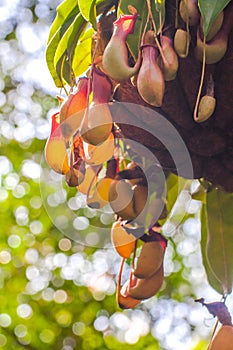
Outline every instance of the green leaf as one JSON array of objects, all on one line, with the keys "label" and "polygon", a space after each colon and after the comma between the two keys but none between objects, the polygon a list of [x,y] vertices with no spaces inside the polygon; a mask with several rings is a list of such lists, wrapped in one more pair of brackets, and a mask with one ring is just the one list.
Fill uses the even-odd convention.
[{"label": "green leaf", "polygon": [[218,15],[227,5],[231,0],[198,0],[198,4],[201,14],[203,18],[203,31],[205,35],[207,35],[214,20]]},{"label": "green leaf", "polygon": [[62,83],[62,88],[67,82],[70,86],[72,83],[72,71],[71,66],[69,62],[65,53],[64,53],[63,57],[62,55],[56,66],[56,71],[60,80]]},{"label": "green leaf", "polygon": [[116,1],[114,0],[96,0],[97,10],[97,15],[99,15],[101,13],[105,12],[106,9],[109,9],[114,6],[115,8],[116,4]]},{"label": "green leaf", "polygon": [[168,213],[170,213],[174,206],[181,191],[185,189],[185,187],[191,182],[188,180],[171,173],[168,177],[166,182],[167,190],[167,209]]},{"label": "green leaf", "polygon": [[[80,12],[79,14],[77,14],[75,18],[68,28],[65,33],[62,37],[57,46],[57,47],[54,58],[54,67],[56,67],[58,77],[59,77],[61,81],[63,77],[64,78],[62,74],[62,70],[60,68],[60,60],[65,56],[66,60],[67,65],[65,65],[70,67],[70,79],[72,75],[72,66],[74,51],[79,38],[81,34],[84,30],[86,26],[86,22],[82,16]],[[67,75],[65,80],[69,83],[70,83],[69,74]]]},{"label": "green leaf", "polygon": [[90,29],[86,31],[82,37],[80,39],[75,49],[73,58],[73,62],[72,66],[75,76],[79,76],[85,72],[91,64],[92,60],[91,52],[92,38],[94,32],[94,28],[90,28]]},{"label": "green leaf", "polygon": [[[73,73],[76,75],[81,74],[87,69],[89,65],[91,52],[87,53],[87,49],[89,46],[90,41],[77,43],[80,37],[85,31],[87,24],[86,20],[83,17],[80,12],[78,4],[78,0],[64,0],[57,9],[58,13],[52,25],[50,30],[46,52],[46,59],[49,70],[57,87],[63,87],[65,83],[71,84]],[[111,7],[112,1],[110,0],[97,0],[97,15],[103,12],[107,8]],[[79,49],[84,49],[87,56],[85,58],[82,52],[75,47],[80,45]],[[80,65],[78,70],[78,64],[75,60],[78,58]],[[83,2],[83,6],[87,2]],[[93,3],[95,5],[94,0]]]},{"label": "green leaf", "polygon": [[54,65],[54,57],[59,43],[64,34],[67,30],[74,20],[78,12],[77,11],[78,8],[74,8],[69,14],[61,25],[56,31],[50,39],[47,45],[46,52],[46,59],[49,70],[54,80],[56,86],[59,87],[63,87],[62,79],[60,77],[57,73],[57,69],[59,68]]},{"label": "green leaf", "polygon": [[[217,279],[210,266],[207,257],[207,251],[208,233],[207,226],[206,209],[206,205],[204,204],[203,203],[200,214],[201,228],[201,248],[203,265],[205,269],[207,277],[207,279],[211,287],[218,292],[218,293],[223,294],[223,289],[220,281]],[[203,202],[205,201],[203,198]]]},{"label": "green leaf", "polygon": [[164,219],[159,220],[159,222],[162,226],[166,221],[171,215],[172,211],[172,210],[177,200],[180,193],[185,187],[189,182],[189,181],[176,175],[171,173],[168,177],[166,181],[166,199],[165,197],[166,205],[167,217]]},{"label": "green leaf", "polygon": [[96,29],[96,0],[78,0],[80,11],[84,19],[92,24],[95,29]]},{"label": "green leaf", "polygon": [[62,27],[67,18],[69,18],[72,13],[76,13],[76,15],[79,11],[78,4],[78,0],[64,0],[57,8],[57,14],[50,29],[50,30],[48,38],[48,44],[49,42],[60,27]]},{"label": "green leaf", "polygon": [[215,189],[207,193],[206,205],[207,227],[208,234],[206,252],[209,265],[215,276],[221,283],[224,293],[228,294],[232,291],[233,279],[233,217],[232,213],[233,209],[233,193],[227,193],[219,189]]}]

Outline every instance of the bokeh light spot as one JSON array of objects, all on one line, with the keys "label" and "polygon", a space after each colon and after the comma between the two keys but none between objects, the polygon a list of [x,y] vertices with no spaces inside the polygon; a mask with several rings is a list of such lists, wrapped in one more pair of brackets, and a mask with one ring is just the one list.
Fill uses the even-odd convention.
[{"label": "bokeh light spot", "polygon": [[27,160],[23,162],[22,169],[22,174],[27,177],[33,179],[39,179],[41,174],[41,169],[40,165],[31,160]]},{"label": "bokeh light spot", "polygon": [[54,301],[59,304],[65,303],[67,299],[67,293],[63,290],[57,290],[54,294]]},{"label": "bokeh light spot", "polygon": [[17,313],[19,317],[26,319],[31,317],[33,312],[31,306],[27,304],[20,304],[17,308]]},{"label": "bokeh light spot", "polygon": [[0,326],[3,327],[8,327],[10,326],[12,321],[10,316],[8,314],[4,313],[0,314]]},{"label": "bokeh light spot", "polygon": [[82,216],[78,216],[80,217],[75,218],[73,222],[73,225],[75,229],[79,230],[83,230],[87,229],[89,225],[89,221],[86,217]]},{"label": "bokeh light spot", "polygon": [[7,339],[5,335],[1,334],[0,335],[0,347],[4,347],[7,343]]},{"label": "bokeh light spot", "polygon": [[27,334],[27,327],[25,326],[26,325],[20,324],[15,327],[14,332],[17,337],[22,338],[26,336]]},{"label": "bokeh light spot", "polygon": [[106,330],[109,326],[109,321],[108,317],[104,316],[99,316],[94,322],[94,328],[98,331],[102,331],[102,332]]},{"label": "bokeh light spot", "polygon": [[0,156],[0,175],[5,175],[9,173],[12,169],[12,165],[10,161],[9,161],[7,157],[3,156]]},{"label": "bokeh light spot", "polygon": [[39,338],[40,336],[41,341],[47,344],[52,344],[54,342],[55,336],[54,332],[50,329],[45,329],[39,334]]},{"label": "bokeh light spot", "polygon": [[0,263],[3,264],[8,264],[11,260],[11,256],[10,252],[6,251],[7,250],[2,250],[0,253]]},{"label": "bokeh light spot", "polygon": [[69,239],[65,238],[64,238],[60,240],[59,243],[59,249],[63,251],[69,251],[71,248],[72,247],[71,242]]},{"label": "bokeh light spot", "polygon": [[64,327],[68,327],[72,321],[72,314],[67,310],[64,309],[57,312],[55,316],[57,321],[60,325]]},{"label": "bokeh light spot", "polygon": [[17,235],[11,235],[10,237],[9,235],[8,241],[8,245],[12,248],[18,248],[20,246],[21,242],[21,238]]},{"label": "bokeh light spot", "polygon": [[78,336],[82,336],[83,335],[85,331],[85,327],[86,327],[84,323],[82,322],[75,322],[72,327],[72,330],[74,334]]}]

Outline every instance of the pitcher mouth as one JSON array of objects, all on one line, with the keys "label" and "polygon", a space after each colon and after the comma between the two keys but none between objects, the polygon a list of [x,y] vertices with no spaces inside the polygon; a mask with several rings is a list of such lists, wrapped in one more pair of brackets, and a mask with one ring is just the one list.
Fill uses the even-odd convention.
[{"label": "pitcher mouth", "polygon": [[136,19],[138,16],[137,12],[132,15],[125,15],[121,14],[119,18],[113,23],[116,26],[118,26],[122,24],[122,25],[124,32],[127,32],[127,34],[132,34],[134,30],[135,22],[136,24]]}]

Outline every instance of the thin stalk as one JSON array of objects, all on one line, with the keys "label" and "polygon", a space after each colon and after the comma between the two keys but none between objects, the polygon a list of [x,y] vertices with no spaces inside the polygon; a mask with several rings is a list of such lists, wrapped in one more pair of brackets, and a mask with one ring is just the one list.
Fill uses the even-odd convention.
[{"label": "thin stalk", "polygon": [[218,325],[219,321],[217,320],[214,326],[214,328],[211,336],[211,340],[212,340],[216,332]]},{"label": "thin stalk", "polygon": [[132,287],[133,277],[133,270],[131,270],[129,280],[129,287],[131,288]]},{"label": "thin stalk", "polygon": [[199,87],[198,93],[194,110],[194,119],[195,121],[199,118],[198,117],[197,113],[200,100],[202,89],[204,81],[205,72],[206,58],[206,37],[204,34],[203,45],[203,57],[202,66],[201,77]]},{"label": "thin stalk", "polygon": [[190,39],[190,35],[189,22],[189,17],[186,22],[186,29],[187,35],[188,41],[187,39],[186,49],[185,56],[189,56],[188,55],[190,40],[189,37]]},{"label": "thin stalk", "polygon": [[159,34],[160,32],[162,36],[163,21],[161,7],[160,5],[159,14],[159,25],[160,23],[159,30]]},{"label": "thin stalk", "polygon": [[136,253],[138,240],[135,240],[134,248],[133,253],[132,264],[132,268],[134,271],[135,267],[135,263]]},{"label": "thin stalk", "polygon": [[70,140],[70,146],[69,144],[70,152],[70,168],[73,168],[74,156],[74,137],[73,134]]},{"label": "thin stalk", "polygon": [[141,47],[144,43],[144,40],[146,32],[150,17],[149,18],[149,14],[148,14],[145,26],[142,34],[141,41]]},{"label": "thin stalk", "polygon": [[176,5],[175,10],[175,28],[177,29],[179,24],[178,21],[179,14],[178,5],[178,0],[176,0],[176,4],[175,7]]},{"label": "thin stalk", "polygon": [[64,59],[63,59],[59,73],[59,77],[62,84],[62,88],[64,89],[66,95],[69,96],[69,94],[65,87],[64,83],[63,82],[62,75],[62,71],[64,64]]},{"label": "thin stalk", "polygon": [[147,0],[148,14],[150,20],[152,24],[152,25],[155,35],[154,34],[155,42],[158,48],[163,61],[165,62],[167,61],[164,55],[163,50],[157,37],[157,29],[153,16],[151,8],[150,0]]}]

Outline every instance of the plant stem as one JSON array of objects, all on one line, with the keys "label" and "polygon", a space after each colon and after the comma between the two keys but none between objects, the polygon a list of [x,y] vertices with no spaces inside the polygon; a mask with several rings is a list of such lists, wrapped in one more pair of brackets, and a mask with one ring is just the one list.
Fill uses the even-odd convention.
[{"label": "plant stem", "polygon": [[199,87],[198,93],[194,110],[194,119],[195,121],[198,120],[198,116],[197,113],[200,100],[202,89],[204,81],[205,72],[206,58],[206,36],[204,36],[203,43],[203,57],[202,66],[201,77]]},{"label": "plant stem", "polygon": [[[151,21],[154,32],[155,36],[154,34],[155,42],[158,48],[163,61],[163,62],[167,62],[167,61],[164,55],[163,50],[157,37],[157,30],[155,22],[153,16],[151,8],[150,0],[147,0],[148,14],[150,21]],[[162,33],[162,30],[161,31]]]},{"label": "plant stem", "polygon": [[132,268],[135,269],[135,263],[136,253],[138,240],[135,240],[135,243],[133,253],[132,264]]},{"label": "plant stem", "polygon": [[117,294],[119,295],[120,290],[121,286],[121,278],[123,270],[124,262],[125,262],[125,258],[122,258],[119,271],[118,275],[117,284]]},{"label": "plant stem", "polygon": [[178,26],[178,17],[179,13],[178,8],[178,0],[176,0],[176,4],[175,7],[176,5],[175,10],[175,27],[177,30]]}]

